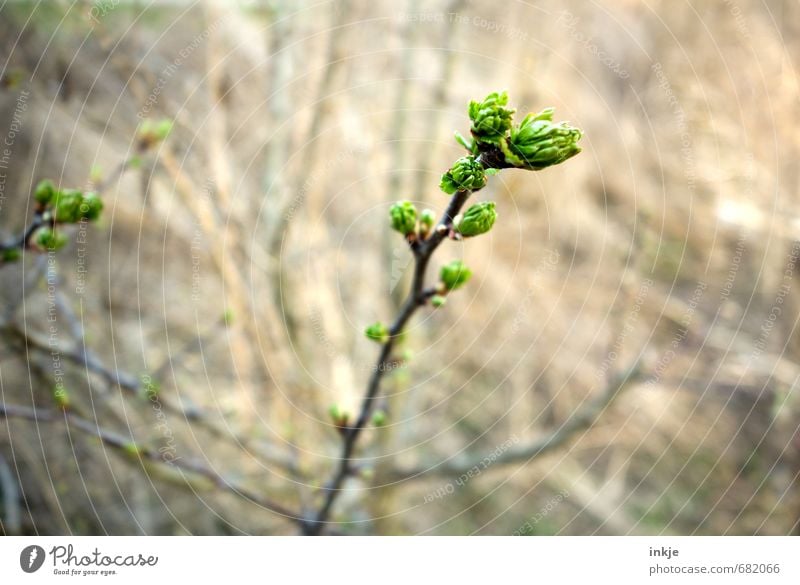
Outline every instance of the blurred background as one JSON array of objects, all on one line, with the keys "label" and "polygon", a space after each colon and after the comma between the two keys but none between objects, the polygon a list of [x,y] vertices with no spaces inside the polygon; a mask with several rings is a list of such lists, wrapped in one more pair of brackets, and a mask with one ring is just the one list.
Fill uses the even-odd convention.
[{"label": "blurred background", "polygon": [[[436,1],[65,2],[4,2],[0,8],[0,237],[16,237],[32,218],[32,187],[46,177],[65,187],[101,188],[106,210],[97,224],[72,228],[68,247],[54,255],[27,250],[20,261],[0,266],[0,532],[7,534],[296,534],[296,525],[268,505],[270,501],[297,511],[314,506],[339,454],[340,440],[327,415],[331,403],[355,412],[379,351],[361,332],[367,323],[392,320],[409,286],[411,261],[405,241],[387,228],[388,207],[399,198],[442,212],[449,198],[438,189],[439,177],[463,151],[451,136],[468,131],[467,102],[506,88],[519,115],[554,105],[557,117],[584,129],[581,155],[542,172],[503,171],[475,198],[497,201],[499,220],[489,235],[441,245],[433,265],[463,257],[475,277],[441,309],[418,312],[403,343],[403,360],[385,377],[381,407],[388,415],[386,427],[368,430],[360,441],[358,471],[334,509],[335,531],[347,534],[738,534],[797,534],[800,521],[800,356],[798,260],[800,253],[800,76],[800,5],[794,0],[540,2]],[[145,145],[140,125],[165,119],[174,121],[167,140]]]}]

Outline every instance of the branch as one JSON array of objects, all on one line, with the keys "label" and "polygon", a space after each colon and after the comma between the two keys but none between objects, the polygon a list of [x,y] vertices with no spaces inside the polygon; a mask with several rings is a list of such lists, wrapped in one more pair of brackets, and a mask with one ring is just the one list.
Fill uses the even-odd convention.
[{"label": "branch", "polygon": [[[453,195],[445,212],[440,221],[428,238],[411,246],[414,255],[415,267],[411,289],[394,322],[389,329],[389,337],[382,347],[368,384],[358,417],[354,425],[340,428],[343,441],[340,457],[332,478],[324,488],[325,497],[322,505],[313,517],[302,524],[305,535],[319,535],[328,521],[332,508],[341,492],[344,482],[353,472],[353,456],[358,439],[368,422],[379,396],[381,383],[386,372],[391,370],[388,366],[392,360],[391,354],[396,341],[402,334],[409,320],[419,308],[426,304],[431,295],[430,289],[425,289],[425,277],[431,256],[453,228],[453,221],[470,196],[475,191],[458,191]],[[501,168],[507,166],[501,156],[493,151],[480,154],[478,160],[487,168]]]},{"label": "branch", "polygon": [[[0,242],[0,254],[15,250],[33,250],[31,239],[37,230],[47,225],[54,227],[56,223],[54,215],[47,212],[47,208],[37,202],[33,217],[20,236],[4,242]],[[114,182],[119,180],[129,168],[134,167],[134,161],[150,147],[149,143],[138,142],[134,155],[120,162],[114,171],[107,178],[96,183],[93,187],[94,191],[99,194]],[[9,263],[0,256],[0,267]]]},{"label": "branch", "polygon": [[[139,398],[143,396],[141,382],[133,375],[118,369],[112,369],[107,366],[90,350],[80,347],[76,349],[66,349],[59,346],[54,347],[44,338],[24,330],[14,322],[6,324],[5,331],[18,339],[27,346],[49,354],[55,349],[61,357],[102,377],[110,387],[118,387],[131,397]],[[268,453],[257,443],[257,439],[241,435],[228,428],[223,429],[212,421],[209,413],[198,407],[186,408],[178,405],[159,394],[158,399],[165,410],[182,417],[188,422],[195,423],[209,432],[218,439],[222,439],[235,445],[252,456],[267,464],[277,465],[291,474],[295,480],[304,481],[309,480],[293,463],[292,458],[287,454]]]},{"label": "branch", "polygon": [[[275,513],[279,514],[294,522],[300,522],[300,516],[295,512],[260,495],[221,475],[200,461],[177,458],[167,461],[156,451],[141,446],[122,436],[103,429],[95,422],[81,418],[69,412],[27,407],[0,402],[0,418],[20,418],[37,422],[55,423],[61,420],[84,433],[98,438],[105,445],[131,458],[132,457],[142,462],[147,461],[166,469],[176,469],[182,472],[186,472],[210,481],[212,485],[218,489],[231,492]],[[181,473],[181,478],[186,482],[182,485],[191,485],[191,480]]]},{"label": "branch", "polygon": [[482,465],[485,460],[490,459],[492,466],[522,463],[527,463],[562,446],[575,438],[580,431],[586,431],[593,426],[615,399],[627,388],[644,377],[638,359],[632,367],[614,376],[602,393],[593,399],[583,403],[560,427],[545,435],[527,443],[511,447],[499,455],[489,454],[466,455],[459,458],[452,458],[435,465],[422,465],[390,472],[388,480],[392,482],[419,479],[428,475],[449,476],[458,476]]}]

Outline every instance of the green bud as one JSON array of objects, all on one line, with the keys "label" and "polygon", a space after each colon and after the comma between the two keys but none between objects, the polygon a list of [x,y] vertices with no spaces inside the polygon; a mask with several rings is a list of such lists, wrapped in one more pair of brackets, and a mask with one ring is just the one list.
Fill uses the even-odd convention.
[{"label": "green bud", "polygon": [[467,156],[459,159],[455,162],[450,170],[441,177],[440,187],[446,194],[452,194],[458,191],[470,191],[482,188],[486,183],[485,168],[472,156]]},{"label": "green bud", "polygon": [[417,211],[415,206],[409,201],[399,201],[392,205],[390,209],[390,216],[392,228],[404,235],[412,234],[416,229]]},{"label": "green bud", "polygon": [[441,295],[435,295],[431,297],[431,303],[434,308],[439,308],[445,305],[446,301],[446,297]]},{"label": "green bud", "polygon": [[365,334],[368,339],[380,343],[386,343],[389,338],[389,332],[385,325],[379,322],[377,322],[365,328]]},{"label": "green bud", "polygon": [[103,179],[103,168],[99,165],[94,165],[90,171],[90,181],[95,184],[100,183]]},{"label": "green bud", "polygon": [[21,251],[17,248],[10,248],[3,251],[2,256],[2,260],[4,263],[15,262],[21,258]]},{"label": "green bud", "polygon": [[138,130],[138,136],[141,142],[147,146],[151,146],[161,141],[165,140],[173,129],[173,121],[168,119],[162,119],[156,122],[149,120],[143,121]]},{"label": "green bud", "polygon": [[444,286],[448,290],[454,290],[460,287],[464,284],[471,278],[472,274],[471,270],[465,266],[461,260],[454,260],[441,268],[440,275],[440,279]]},{"label": "green bud", "polygon": [[425,209],[420,215],[420,223],[422,227],[429,231],[434,225],[436,220],[436,216],[434,211],[430,209]]},{"label": "green bud", "polygon": [[228,309],[223,312],[222,319],[223,323],[227,326],[229,326],[233,324],[234,320],[234,313],[232,309]]},{"label": "green bud", "polygon": [[471,132],[478,142],[494,144],[499,144],[507,135],[512,125],[512,117],[515,110],[506,108],[508,97],[506,92],[498,93],[490,93],[482,102],[471,101],[468,110],[472,123]]},{"label": "green bud", "polygon": [[582,130],[571,126],[566,121],[555,125],[552,120],[554,108],[547,108],[536,115],[529,113],[518,127],[512,128],[510,137],[499,144],[507,162],[519,168],[530,170],[539,170],[562,162],[579,153],[582,149],[576,144],[582,137]]},{"label": "green bud", "polygon": [[70,407],[70,400],[69,395],[65,388],[56,386],[53,390],[53,397],[55,402],[58,407],[65,410]]},{"label": "green bud", "polygon": [[37,233],[36,241],[39,246],[45,249],[53,251],[63,248],[67,241],[67,237],[51,228],[43,228]]},{"label": "green bud", "polygon": [[349,417],[349,413],[345,412],[338,404],[334,404],[329,407],[328,412],[331,419],[334,424],[339,427],[344,426],[347,424]]},{"label": "green bud", "polygon": [[486,233],[491,229],[495,222],[497,215],[494,202],[483,202],[472,205],[463,215],[455,228],[457,232],[466,237],[471,237]]},{"label": "green bud", "polygon": [[161,141],[165,140],[172,131],[174,124],[172,120],[168,119],[162,119],[155,125],[154,132],[156,138]]},{"label": "green bud", "polygon": [[80,191],[73,189],[67,189],[58,192],[55,196],[54,204],[55,206],[55,221],[59,223],[75,223],[79,221],[81,217],[81,213],[80,209],[83,202],[83,195]]},{"label": "green bud", "polygon": [[94,192],[91,192],[83,194],[82,202],[79,208],[79,219],[85,219],[90,221],[94,221],[98,219],[103,208],[103,202]]},{"label": "green bud", "polygon": [[34,197],[37,202],[43,205],[48,205],[56,194],[56,190],[55,186],[51,180],[46,179],[39,182],[35,188]]},{"label": "green bud", "polygon": [[129,456],[133,458],[138,458],[146,453],[146,451],[134,442],[128,442],[121,445],[122,450]]},{"label": "green bud", "polygon": [[371,421],[374,427],[381,427],[385,425],[387,421],[387,416],[385,411],[378,409],[372,414]]}]

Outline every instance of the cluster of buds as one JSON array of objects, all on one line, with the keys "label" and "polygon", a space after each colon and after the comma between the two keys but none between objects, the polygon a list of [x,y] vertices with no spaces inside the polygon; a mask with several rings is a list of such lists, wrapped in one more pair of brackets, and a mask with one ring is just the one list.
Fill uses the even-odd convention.
[{"label": "cluster of buds", "polygon": [[478,143],[499,144],[508,134],[512,126],[512,118],[515,110],[506,108],[508,97],[506,92],[489,94],[482,102],[470,101],[468,111],[471,122],[471,134]]},{"label": "cluster of buds", "polygon": [[426,209],[419,213],[412,202],[405,200],[394,203],[390,208],[389,214],[391,227],[411,241],[418,239],[425,239],[430,233],[434,226],[436,217],[434,211]]},{"label": "cluster of buds", "polygon": [[138,130],[137,135],[140,147],[143,151],[165,140],[171,132],[173,128],[173,121],[168,119],[162,119],[157,121],[147,120],[143,121]]},{"label": "cluster of buds", "polygon": [[483,202],[472,205],[464,214],[457,217],[454,222],[454,228],[455,232],[465,237],[472,237],[486,233],[491,229],[497,219],[496,204],[493,202]]},{"label": "cluster of buds", "polygon": [[43,180],[37,186],[34,193],[34,198],[38,205],[39,213],[48,214],[55,223],[78,223],[84,220],[94,221],[98,219],[103,208],[103,203],[94,192],[84,192],[74,189],[58,190],[50,180]]},{"label": "cluster of buds", "polygon": [[[449,209],[455,208],[456,212],[448,211],[437,228],[434,211],[425,210],[420,213],[411,201],[399,201],[392,205],[389,213],[391,227],[405,237],[417,255],[427,261],[431,252],[447,233],[453,239],[470,238],[490,232],[498,217],[496,202],[489,201],[474,203],[462,213],[452,218],[448,213],[457,213],[470,195],[486,186],[489,177],[506,168],[538,170],[563,162],[581,152],[577,142],[582,138],[582,131],[565,122],[553,123],[554,108],[547,108],[536,114],[528,114],[518,126],[514,124],[515,109],[508,107],[508,96],[506,92],[493,92],[481,101],[471,101],[467,110],[471,123],[469,141],[456,132],[456,139],[468,153],[457,160],[441,177],[440,189],[448,195],[454,195]],[[464,286],[472,277],[472,271],[460,260],[453,260],[440,268],[438,286],[424,290],[424,298],[420,302],[428,301],[433,308],[445,305],[449,293]],[[386,326],[378,322],[367,327],[364,333],[367,338],[381,344],[390,343],[391,335]],[[377,411],[372,420],[376,427],[385,424],[385,412]],[[338,426],[344,425],[341,413],[331,413]],[[399,331],[393,340],[398,342]],[[432,246],[425,245],[432,240]]]},{"label": "cluster of buds", "polygon": [[43,180],[37,184],[34,193],[34,198],[37,204],[37,211],[48,224],[37,232],[35,238],[36,244],[42,248],[50,250],[56,250],[62,248],[67,242],[66,236],[58,231],[58,224],[70,224],[96,220],[100,217],[104,204],[95,192],[85,192],[75,189],[57,189],[51,180]]},{"label": "cluster of buds", "polygon": [[485,186],[487,181],[486,170],[482,164],[475,156],[470,155],[457,160],[450,169],[441,178],[440,187],[446,194],[452,194],[458,191],[473,191],[481,189]]},{"label": "cluster of buds", "polygon": [[509,138],[501,141],[499,145],[508,163],[518,168],[529,170],[539,170],[563,162],[579,153],[582,149],[576,144],[582,136],[582,131],[563,122],[557,124],[553,122],[554,108],[547,108],[536,114],[528,114],[519,126],[512,128]]},{"label": "cluster of buds", "polygon": [[399,201],[391,206],[390,213],[391,226],[395,230],[406,236],[416,232],[417,226],[417,208],[409,201]]}]

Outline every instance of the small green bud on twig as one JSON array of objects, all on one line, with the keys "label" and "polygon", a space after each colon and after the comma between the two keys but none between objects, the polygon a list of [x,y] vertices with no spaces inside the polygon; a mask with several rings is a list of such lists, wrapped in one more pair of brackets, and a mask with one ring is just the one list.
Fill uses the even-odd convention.
[{"label": "small green bud on twig", "polygon": [[515,110],[506,108],[508,97],[506,92],[489,94],[482,102],[471,101],[468,110],[469,116],[472,122],[471,132],[476,141],[485,143],[498,144],[506,137],[512,125],[512,117]]},{"label": "small green bud on twig", "polygon": [[66,389],[62,387],[57,387],[53,389],[53,397],[56,404],[60,409],[67,410],[70,406],[70,398],[68,393]]},{"label": "small green bud on twig", "polygon": [[465,266],[461,260],[455,260],[441,267],[440,275],[440,279],[446,290],[451,291],[460,287],[464,284],[471,278],[472,274],[471,270]]},{"label": "small green bud on twig", "polygon": [[41,248],[53,251],[59,250],[65,246],[67,242],[67,238],[64,235],[52,228],[47,227],[40,230],[36,237],[36,242]]},{"label": "small green bud on twig", "polygon": [[419,221],[420,225],[420,234],[423,238],[427,237],[435,223],[436,217],[434,211],[429,209],[424,209],[420,215]]},{"label": "small green bud on twig", "polygon": [[496,221],[497,215],[494,202],[483,202],[472,205],[463,215],[455,226],[455,231],[466,237],[471,237],[483,234],[489,231]]},{"label": "small green bud on twig", "polygon": [[349,419],[349,413],[341,409],[341,408],[338,404],[334,404],[330,406],[328,411],[334,426],[341,429],[346,427],[348,423]]},{"label": "small green bud on twig", "polygon": [[56,188],[52,181],[48,179],[46,179],[39,182],[35,188],[34,197],[37,202],[44,206],[50,203],[56,193]]},{"label": "small green bud on twig", "polygon": [[2,261],[6,263],[18,261],[21,257],[21,251],[17,248],[10,248],[3,251],[2,257]]},{"label": "small green bud on twig", "polygon": [[390,209],[390,218],[392,228],[404,235],[412,234],[416,231],[417,211],[416,207],[409,201],[399,201],[392,205]]},{"label": "small green bud on twig", "polygon": [[387,421],[387,416],[385,411],[381,409],[377,409],[372,415],[371,420],[372,424],[376,427],[381,427],[385,425]]},{"label": "small green bud on twig", "polygon": [[145,454],[145,450],[138,445],[134,442],[127,442],[122,445],[122,450],[129,456],[133,458],[138,458]]},{"label": "small green bud on twig", "polygon": [[386,343],[389,338],[389,332],[386,326],[380,322],[376,322],[365,329],[365,336],[371,340],[380,343]]},{"label": "small green bud on twig", "polygon": [[528,114],[519,126],[512,128],[509,139],[500,141],[499,145],[508,163],[520,168],[531,170],[539,170],[562,162],[579,153],[582,149],[576,144],[582,137],[582,130],[571,126],[566,121],[556,124],[552,121],[554,112],[554,108],[547,108],[536,114]]},{"label": "small green bud on twig", "polygon": [[149,120],[145,120],[140,126],[138,132],[140,143],[143,147],[150,147],[166,139],[173,129],[173,121],[168,119],[162,119],[156,122]]},{"label": "small green bud on twig", "polygon": [[445,305],[446,301],[446,297],[438,294],[431,297],[431,303],[434,308],[439,308]]},{"label": "small green bud on twig", "polygon": [[442,175],[440,187],[446,194],[452,194],[459,191],[477,190],[485,186],[487,180],[484,167],[477,160],[474,156],[467,156],[459,159],[455,162],[449,171]]}]

